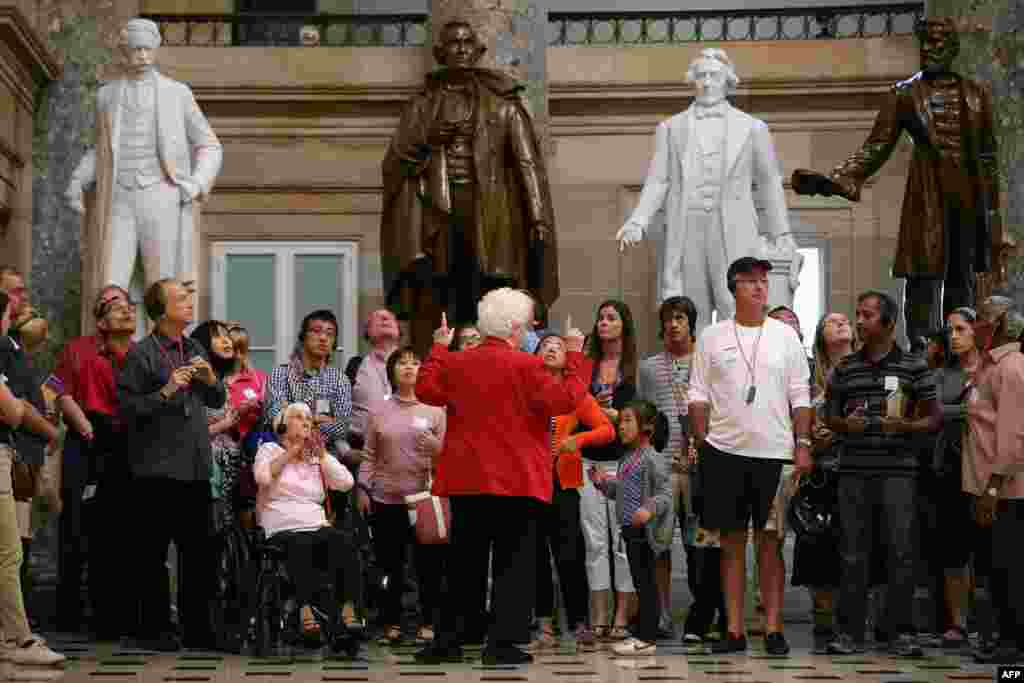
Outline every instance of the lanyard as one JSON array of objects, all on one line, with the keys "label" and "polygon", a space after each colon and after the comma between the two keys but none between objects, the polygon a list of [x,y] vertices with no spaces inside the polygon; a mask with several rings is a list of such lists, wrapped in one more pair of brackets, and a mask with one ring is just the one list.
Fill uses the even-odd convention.
[{"label": "lanyard", "polygon": [[175,370],[185,364],[183,342],[179,340],[176,345],[178,354],[178,361],[176,364],[163,345],[161,341],[157,338],[156,340],[158,349],[161,355],[168,367],[168,373],[171,374]]},{"label": "lanyard", "polygon": [[748,360],[744,351],[738,332],[738,324],[734,321],[734,334],[739,352],[748,370],[750,383],[744,399],[748,405],[753,403],[756,396],[757,389],[755,382],[756,367],[758,350],[765,322],[762,322],[752,349],[752,362]]}]

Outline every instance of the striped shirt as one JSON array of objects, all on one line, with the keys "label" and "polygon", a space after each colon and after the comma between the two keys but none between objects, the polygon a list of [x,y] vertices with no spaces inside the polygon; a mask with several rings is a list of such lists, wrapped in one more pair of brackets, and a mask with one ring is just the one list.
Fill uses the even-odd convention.
[{"label": "striped shirt", "polygon": [[[901,417],[911,417],[927,403],[936,400],[934,376],[923,358],[902,351],[897,345],[877,363],[871,363],[863,349],[844,358],[833,370],[826,389],[825,415],[835,418],[846,418],[858,411],[868,417],[880,417],[886,413],[888,401],[897,385],[905,399]],[[885,433],[875,429],[862,433],[844,434],[840,468],[842,472],[873,474],[913,474],[918,468],[918,434]]]},{"label": "striped shirt", "polygon": [[692,354],[682,358],[673,357],[666,351],[649,357],[641,362],[638,371],[638,385],[637,398],[651,401],[659,411],[668,418],[669,430],[669,438],[664,453],[670,457],[678,453],[682,443],[682,430],[679,419],[679,415],[687,415],[687,397],[690,375]]},{"label": "striped shirt", "polygon": [[642,464],[644,449],[635,449],[628,452],[619,474],[620,482],[622,489],[622,516],[620,522],[622,527],[632,526],[632,520],[634,513],[642,507],[642,491],[644,471]]}]

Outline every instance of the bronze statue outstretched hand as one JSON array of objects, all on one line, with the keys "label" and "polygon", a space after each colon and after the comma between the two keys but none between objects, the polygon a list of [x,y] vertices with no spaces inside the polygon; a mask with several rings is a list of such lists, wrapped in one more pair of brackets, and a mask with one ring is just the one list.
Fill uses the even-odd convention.
[{"label": "bronze statue outstretched hand", "polygon": [[792,173],[791,183],[794,191],[800,195],[821,195],[826,196],[838,195],[854,201],[858,199],[850,189],[843,186],[830,177],[812,170],[804,169],[797,169]]}]

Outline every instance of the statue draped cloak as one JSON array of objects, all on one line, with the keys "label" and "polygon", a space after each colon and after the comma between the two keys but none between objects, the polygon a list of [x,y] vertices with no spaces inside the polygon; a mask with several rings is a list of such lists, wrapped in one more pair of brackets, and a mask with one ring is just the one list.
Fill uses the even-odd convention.
[{"label": "statue draped cloak", "polygon": [[[521,101],[522,84],[499,72],[485,69],[472,69],[469,85],[476,93],[476,114],[472,144],[477,202],[471,242],[482,274],[509,277],[549,306],[559,295],[556,231],[546,168],[530,116]],[[408,103],[383,162],[383,205],[380,240],[384,290],[390,301],[397,295],[403,313],[416,313],[409,271],[419,253],[431,257],[435,275],[444,275],[448,264],[450,200],[445,150],[428,144],[428,133],[439,112],[451,71],[442,68],[428,75],[424,89]],[[531,228],[540,221],[549,228],[543,245],[534,241]]]},{"label": "statue draped cloak", "polygon": [[[859,200],[861,188],[881,167],[889,157],[904,131],[909,134],[914,144],[903,202],[897,250],[892,275],[898,277],[944,279],[948,264],[957,262],[956,255],[947,253],[948,230],[959,230],[974,241],[974,273],[987,273],[997,266],[999,250],[1003,242],[1003,231],[999,215],[998,175],[990,93],[986,85],[960,78],[964,104],[961,128],[962,167],[956,169],[937,155],[938,136],[928,105],[929,88],[921,73],[894,86],[882,105],[870,135],[860,150],[834,169],[831,178],[854,189],[849,199]],[[962,210],[957,213],[960,225],[946,225],[949,215],[945,207],[947,195],[955,195]]]}]

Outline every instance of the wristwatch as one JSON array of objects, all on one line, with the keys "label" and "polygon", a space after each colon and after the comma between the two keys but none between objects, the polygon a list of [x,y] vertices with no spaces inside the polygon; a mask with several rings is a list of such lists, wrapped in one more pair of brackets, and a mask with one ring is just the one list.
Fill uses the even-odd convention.
[{"label": "wristwatch", "polygon": [[808,448],[812,448],[813,444],[812,440],[808,437],[801,436],[796,438],[795,442],[797,446],[803,446]]}]

